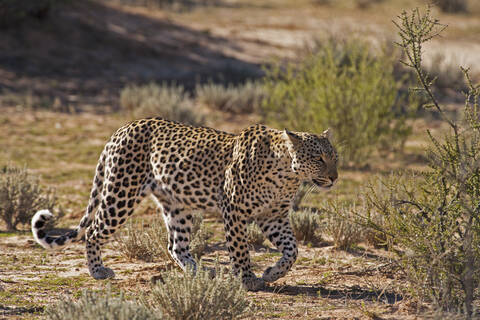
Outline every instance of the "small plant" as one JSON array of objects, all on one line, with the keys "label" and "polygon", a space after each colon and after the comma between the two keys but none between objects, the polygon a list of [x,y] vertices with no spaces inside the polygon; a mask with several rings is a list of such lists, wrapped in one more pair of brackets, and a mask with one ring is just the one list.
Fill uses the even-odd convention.
[{"label": "small plant", "polygon": [[231,84],[227,86],[211,83],[197,86],[196,91],[197,100],[203,104],[216,109],[237,114],[254,112],[258,110],[264,97],[264,91],[262,85],[257,82],[247,81],[246,83],[236,86]]},{"label": "small plant", "polygon": [[247,240],[250,245],[258,246],[262,245],[265,239],[265,238],[262,231],[256,223],[252,222],[247,227]]},{"label": "small plant", "polygon": [[292,227],[294,233],[297,240],[306,242],[310,242],[314,243],[319,241],[320,227],[321,227],[320,220],[318,214],[313,212],[310,210],[305,210],[301,211],[290,211],[290,223]]},{"label": "small plant", "polygon": [[144,305],[158,313],[165,319],[189,319],[194,320],[199,319],[234,319],[244,314],[249,308],[250,304],[247,298],[240,279],[222,270],[217,271],[216,277],[212,279],[210,272],[199,266],[195,276],[190,269],[183,273],[173,270],[162,274],[162,281],[157,282],[152,289],[151,294],[142,296],[141,300]]},{"label": "small plant", "polygon": [[7,165],[0,169],[0,217],[5,222],[7,230],[11,231],[15,230],[19,224],[29,224],[31,219],[37,210],[44,209],[53,210],[56,204],[56,198],[53,190],[49,189],[45,190],[40,186],[38,177],[29,174],[27,168],[19,168]]},{"label": "small plant", "polygon": [[124,230],[119,234],[115,235],[117,249],[123,255],[129,259],[138,259],[150,262],[159,259],[168,259],[167,242],[167,232],[163,221],[159,221],[159,219],[154,219],[148,223],[149,227],[145,227],[143,221],[134,223],[133,220],[129,220]]},{"label": "small plant", "polygon": [[410,128],[406,121],[409,112],[407,97],[399,90],[402,82],[395,79],[393,73],[395,52],[373,50],[371,45],[359,40],[353,39],[342,42],[333,39],[318,43],[316,48],[302,61],[288,64],[285,68],[278,65],[267,71],[265,83],[265,98],[262,105],[262,112],[266,121],[280,127],[287,127],[295,130],[321,132],[329,127],[333,129],[336,141],[344,145],[342,152],[343,161],[362,165],[376,149],[401,149],[410,132]]},{"label": "small plant", "polygon": [[165,83],[159,85],[151,82],[150,84],[142,86],[131,85],[124,88],[121,93],[120,98],[120,104],[123,110],[124,110],[134,117],[140,118],[151,117],[162,117],[166,119],[177,121],[193,125],[200,125],[204,124],[204,117],[195,110],[193,103],[182,86],[170,86]]},{"label": "small plant", "polygon": [[48,307],[45,311],[45,318],[49,320],[96,320],[100,319],[107,320],[158,320],[163,319],[143,306],[132,302],[126,301],[122,293],[118,298],[113,296],[109,287],[107,293],[101,293],[84,290],[81,297],[78,301],[64,300],[52,306]]},{"label": "small plant", "polygon": [[355,216],[353,213],[357,211],[356,205],[353,205],[336,200],[330,201],[322,208],[323,217],[322,221],[324,225],[324,233],[332,239],[335,247],[343,250],[348,249],[362,240],[364,235],[364,228],[355,222]]}]

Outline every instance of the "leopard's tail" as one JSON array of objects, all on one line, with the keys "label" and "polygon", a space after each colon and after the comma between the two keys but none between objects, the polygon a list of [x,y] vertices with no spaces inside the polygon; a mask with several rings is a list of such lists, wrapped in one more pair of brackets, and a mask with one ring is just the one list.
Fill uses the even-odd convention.
[{"label": "leopard's tail", "polygon": [[95,213],[100,203],[100,198],[102,193],[105,167],[105,156],[103,152],[98,162],[92,188],[88,206],[85,213],[78,226],[74,229],[62,235],[53,235],[45,229],[49,221],[53,218],[53,214],[48,210],[41,210],[35,213],[31,222],[31,227],[34,238],[38,244],[47,249],[54,250],[60,250],[67,246],[72,242],[78,241],[84,236],[86,228],[92,223]]}]

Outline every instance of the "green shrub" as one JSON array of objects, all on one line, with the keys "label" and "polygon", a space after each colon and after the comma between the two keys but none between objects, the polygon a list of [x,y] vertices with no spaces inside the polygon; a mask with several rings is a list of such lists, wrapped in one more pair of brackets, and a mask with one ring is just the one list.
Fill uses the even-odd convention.
[{"label": "green shrub", "polygon": [[204,124],[204,117],[196,111],[193,103],[182,86],[170,86],[165,83],[159,85],[151,82],[150,84],[142,86],[131,85],[126,87],[121,91],[120,98],[120,104],[122,109],[134,117],[138,118],[153,117],[162,117],[167,119],[189,124],[194,125],[200,125]]},{"label": "green shrub", "polygon": [[145,227],[145,223],[141,221],[135,223],[132,219],[128,221],[126,226],[120,233],[115,235],[116,245],[117,250],[128,259],[138,259],[149,262],[159,259],[168,259],[167,240],[167,232],[163,222],[158,218],[149,222],[147,227]]},{"label": "green shrub", "polygon": [[151,294],[142,296],[141,300],[143,304],[152,310],[161,315],[163,319],[188,319],[192,320],[199,319],[233,319],[238,317],[245,313],[249,308],[250,303],[248,301],[240,279],[229,273],[227,274],[222,270],[218,271],[216,277],[212,279],[209,271],[205,270],[200,265],[195,276],[189,269],[184,273],[173,270],[162,274],[161,281],[157,282],[152,289]]},{"label": "green shrub", "polygon": [[367,161],[372,152],[380,147],[386,149],[401,148],[411,129],[405,122],[407,114],[399,111],[408,105],[407,97],[399,92],[400,83],[393,76],[394,61],[392,52],[381,50],[372,53],[371,44],[355,39],[339,42],[331,39],[319,43],[318,47],[299,64],[289,63],[284,69],[278,65],[267,72],[265,83],[266,98],[262,105],[262,112],[267,122],[279,127],[287,127],[294,130],[320,132],[329,127],[333,129],[335,140],[344,146],[342,157],[347,163],[353,161],[357,164]]},{"label": "green shrub", "polygon": [[237,114],[254,112],[258,110],[264,97],[264,91],[261,83],[248,81],[244,84],[236,86],[231,84],[226,86],[212,83],[197,86],[196,91],[197,100],[201,103],[210,107],[224,111]]},{"label": "green shrub", "polygon": [[467,214],[470,205],[473,209],[478,208],[478,197],[474,203],[466,202],[463,196],[455,200],[458,190],[454,190],[453,181],[444,180],[436,174],[430,172],[422,175],[407,173],[393,175],[387,179],[383,179],[371,186],[365,196],[371,208],[370,215],[381,214],[384,218],[381,225],[369,217],[364,218],[376,232],[383,232],[387,244],[397,255],[398,262],[406,275],[413,292],[419,298],[433,302],[435,306],[449,312],[467,311],[472,314],[473,291],[469,292],[469,286],[478,287],[480,276],[474,270],[480,269],[480,222],[475,220],[480,214],[474,212]]},{"label": "green shrub", "polygon": [[397,250],[399,264],[403,269],[411,286],[420,298],[427,299],[433,302],[435,307],[447,312],[461,312],[468,319],[480,316],[479,302],[480,267],[480,178],[480,124],[478,99],[480,95],[480,85],[473,85],[467,70],[463,69],[468,86],[462,120],[457,122],[449,117],[431,90],[432,80],[423,70],[422,65],[423,44],[437,35],[446,27],[430,16],[430,7],[423,15],[416,8],[408,15],[404,10],[397,25],[401,39],[399,43],[405,53],[404,64],[410,67],[416,72],[420,86],[432,102],[427,106],[437,111],[449,128],[443,139],[437,139],[427,130],[431,143],[428,152],[430,169],[416,175],[405,174],[381,181],[378,186],[371,186],[365,195],[368,206],[385,217],[383,226],[379,226],[369,219],[364,217],[377,231],[383,231]]},{"label": "green shrub", "polygon": [[247,240],[250,245],[254,245],[258,246],[262,245],[265,239],[265,238],[262,231],[258,225],[256,223],[252,222],[247,227]]},{"label": "green shrub", "polygon": [[38,177],[29,174],[26,168],[19,168],[7,165],[0,169],[0,218],[5,222],[7,230],[16,230],[18,224],[29,224],[32,217],[39,210],[44,209],[53,210],[56,204],[56,198],[53,190],[49,189],[44,189],[40,186]]},{"label": "green shrub", "polygon": [[82,296],[78,301],[64,300],[52,306],[48,307],[45,311],[45,318],[49,320],[63,320],[67,319],[72,320],[158,320],[163,319],[143,306],[125,300],[122,293],[119,297],[113,297],[110,290],[106,293],[100,293],[84,290]]},{"label": "green shrub", "polygon": [[304,210],[302,211],[291,211],[289,217],[290,215],[290,223],[293,230],[295,236],[297,240],[301,241],[314,243],[320,240],[319,233],[320,235],[320,220],[318,214],[313,212],[310,210]]}]

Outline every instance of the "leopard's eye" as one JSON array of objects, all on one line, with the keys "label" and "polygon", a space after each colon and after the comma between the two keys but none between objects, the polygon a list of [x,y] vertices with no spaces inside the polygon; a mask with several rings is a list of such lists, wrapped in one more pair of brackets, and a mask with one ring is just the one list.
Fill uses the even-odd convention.
[{"label": "leopard's eye", "polygon": [[325,162],[322,156],[321,156],[319,158],[318,156],[318,160],[322,163],[325,164]]}]

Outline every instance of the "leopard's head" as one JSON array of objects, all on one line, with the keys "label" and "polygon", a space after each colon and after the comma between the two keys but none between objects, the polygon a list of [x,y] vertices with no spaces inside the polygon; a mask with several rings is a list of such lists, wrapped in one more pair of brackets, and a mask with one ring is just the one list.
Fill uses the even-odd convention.
[{"label": "leopard's head", "polygon": [[297,174],[299,179],[303,181],[310,181],[317,186],[323,188],[331,188],[338,177],[337,166],[338,156],[335,149],[329,140],[329,130],[327,129],[320,135],[302,132],[291,132],[285,129],[283,134],[287,144],[288,151],[292,160],[291,165],[292,170]]}]

